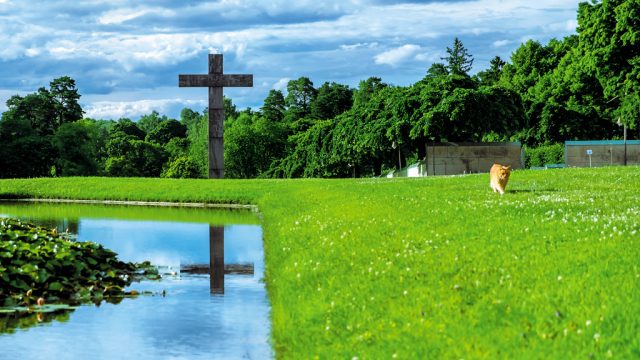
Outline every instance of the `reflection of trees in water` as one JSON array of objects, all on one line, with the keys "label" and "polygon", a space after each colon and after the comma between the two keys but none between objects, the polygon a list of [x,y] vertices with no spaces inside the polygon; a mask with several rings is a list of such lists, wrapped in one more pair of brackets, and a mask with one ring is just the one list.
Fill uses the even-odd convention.
[{"label": "reflection of trees in water", "polygon": [[[68,321],[77,304],[70,305],[62,303],[57,304],[47,304],[43,306],[28,308],[23,307],[7,308],[0,308],[0,335],[6,333],[13,333],[18,329],[27,329],[31,327],[56,321],[64,323]],[[121,303],[127,296],[119,296],[117,297],[110,297],[94,303],[97,308],[104,303],[117,304]]]},{"label": "reflection of trees in water", "polygon": [[72,309],[67,309],[63,310],[58,310],[51,312],[28,312],[20,311],[0,315],[0,334],[9,333],[13,333],[18,329],[26,329],[41,324],[50,323],[54,321],[62,322],[66,322],[69,320]]},{"label": "reflection of trees in water", "polygon": [[70,234],[77,235],[79,230],[79,219],[69,219],[65,218],[61,219],[46,219],[36,218],[22,217],[22,219],[41,227],[51,228],[51,229],[55,228],[59,233],[69,232]]}]

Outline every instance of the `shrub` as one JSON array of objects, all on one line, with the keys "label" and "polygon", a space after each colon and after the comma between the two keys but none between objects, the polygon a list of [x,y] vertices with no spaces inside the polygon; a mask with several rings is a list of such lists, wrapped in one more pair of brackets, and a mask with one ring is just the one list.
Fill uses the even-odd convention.
[{"label": "shrub", "polygon": [[551,164],[564,163],[564,144],[558,143],[559,144],[544,145],[534,148],[525,147],[525,165],[527,168],[534,167],[539,167],[543,166],[547,164]]},{"label": "shrub", "polygon": [[167,168],[162,172],[161,176],[165,178],[199,178],[201,174],[200,173],[197,163],[187,156],[179,156],[171,162]]}]

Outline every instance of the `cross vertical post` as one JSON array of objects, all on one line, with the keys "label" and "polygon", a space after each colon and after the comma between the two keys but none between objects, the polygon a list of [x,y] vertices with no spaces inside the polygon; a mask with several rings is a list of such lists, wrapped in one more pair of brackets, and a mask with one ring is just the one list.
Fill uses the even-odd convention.
[{"label": "cross vertical post", "polygon": [[209,70],[207,75],[179,75],[179,87],[208,87],[209,92],[208,121],[208,146],[209,178],[224,178],[224,121],[225,117],[224,110],[223,87],[253,87],[253,75],[223,74],[223,54],[209,54],[208,60]]},{"label": "cross vertical post", "polygon": [[[219,86],[209,86],[208,134],[209,138],[208,142],[209,178],[224,178],[224,139],[223,137],[225,116],[224,111],[223,88]],[[218,54],[209,54],[208,63],[209,61],[209,74],[222,75],[223,71],[223,66],[222,55]]]}]

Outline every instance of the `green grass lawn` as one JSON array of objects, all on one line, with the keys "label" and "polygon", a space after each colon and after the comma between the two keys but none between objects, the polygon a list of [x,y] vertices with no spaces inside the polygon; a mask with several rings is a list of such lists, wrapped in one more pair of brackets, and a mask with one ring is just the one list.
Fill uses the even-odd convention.
[{"label": "green grass lawn", "polygon": [[560,358],[640,358],[640,167],[617,168],[514,171],[504,197],[490,192],[488,174],[416,179],[281,180],[198,180],[79,178],[0,180],[0,197],[34,197],[90,199],[185,201],[257,204],[263,217],[267,271],[266,282],[272,309],[272,335],[277,356],[281,358],[393,358]]}]

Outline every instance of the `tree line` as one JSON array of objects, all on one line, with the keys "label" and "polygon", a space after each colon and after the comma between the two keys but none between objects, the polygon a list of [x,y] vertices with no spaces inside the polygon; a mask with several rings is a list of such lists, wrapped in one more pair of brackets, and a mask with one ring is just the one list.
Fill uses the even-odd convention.
[{"label": "tree line", "polygon": [[[325,82],[317,88],[307,76],[289,81],[285,92],[272,89],[259,109],[238,110],[229,99],[225,99],[225,176],[230,178],[281,177],[343,177],[376,176],[388,169],[404,166],[425,156],[425,144],[432,142],[494,141],[518,141],[530,148],[543,147],[571,140],[592,140],[621,138],[623,125],[629,129],[630,138],[640,137],[638,124],[640,109],[640,3],[633,0],[610,0],[579,5],[577,34],[543,44],[530,40],[517,47],[508,62],[497,56],[491,60],[489,68],[470,75],[474,59],[457,37],[440,62],[432,64],[421,79],[409,86],[395,86],[375,76],[362,81],[356,88],[334,82]],[[207,177],[207,113],[184,109],[178,121],[154,112],[135,122],[128,119],[109,121],[84,118],[74,80],[65,76],[51,82],[49,89],[41,88],[34,94],[10,97],[0,122],[0,177],[69,176],[76,175],[174,177]]]}]

